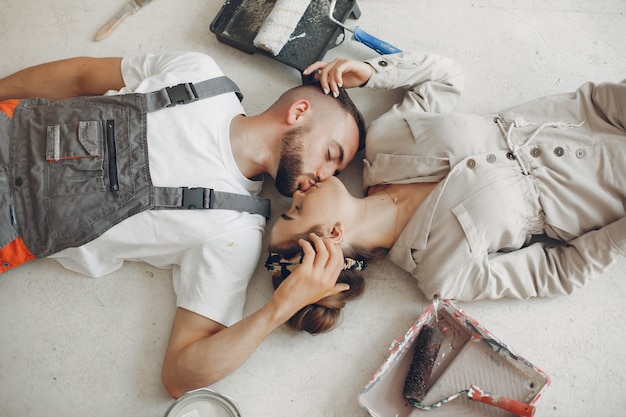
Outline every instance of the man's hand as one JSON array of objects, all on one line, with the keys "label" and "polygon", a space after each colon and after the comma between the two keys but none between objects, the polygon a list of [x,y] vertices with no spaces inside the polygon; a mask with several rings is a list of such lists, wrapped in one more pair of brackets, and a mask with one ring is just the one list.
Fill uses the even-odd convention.
[{"label": "man's hand", "polygon": [[163,382],[170,395],[177,398],[189,390],[209,385],[225,377],[244,363],[264,339],[303,307],[329,295],[350,289],[348,285],[336,282],[343,265],[343,255],[340,247],[331,241],[315,235],[310,235],[316,249],[308,242],[303,240],[299,242],[304,252],[303,262],[278,288],[271,299],[264,307],[232,326],[226,328],[220,324],[179,307],[173,323],[171,336],[163,366],[162,376]]},{"label": "man's hand", "polygon": [[343,267],[343,254],[341,248],[335,243],[328,239],[323,238],[311,233],[310,237],[314,244],[316,249],[307,241],[303,240],[298,241],[304,252],[302,264],[277,288],[272,299],[278,306],[279,310],[284,313],[284,321],[288,320],[295,313],[307,305],[312,304],[323,298],[349,289],[349,284],[336,282]]},{"label": "man's hand", "polygon": [[361,86],[367,83],[373,73],[373,69],[369,64],[360,61],[337,58],[330,62],[318,61],[310,65],[304,70],[303,74],[307,75],[315,73],[315,79],[319,81],[326,94],[332,92],[335,97],[338,95],[338,89],[342,87],[345,88],[352,88]]}]

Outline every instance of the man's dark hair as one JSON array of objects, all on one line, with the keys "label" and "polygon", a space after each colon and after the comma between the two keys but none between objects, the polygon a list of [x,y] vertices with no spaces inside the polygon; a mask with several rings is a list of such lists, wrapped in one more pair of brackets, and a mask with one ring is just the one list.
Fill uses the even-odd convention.
[{"label": "man's dark hair", "polygon": [[[365,120],[362,114],[358,109],[344,88],[340,88],[339,93],[336,99],[332,95],[327,98],[330,100],[335,100],[339,107],[352,116],[358,127],[359,143],[358,149],[361,150],[365,147],[366,129],[366,125]],[[292,88],[283,93],[276,102],[275,104],[284,100],[288,97],[295,98],[297,95],[296,91],[303,88],[310,88],[317,91],[320,95],[325,95],[319,81],[312,81]]]},{"label": "man's dark hair", "polygon": [[337,99],[341,105],[341,107],[353,117],[357,125],[359,133],[359,150],[364,149],[365,145],[366,131],[366,124],[364,118],[362,114],[358,109],[355,104],[349,96],[347,92],[344,88],[340,88]]}]

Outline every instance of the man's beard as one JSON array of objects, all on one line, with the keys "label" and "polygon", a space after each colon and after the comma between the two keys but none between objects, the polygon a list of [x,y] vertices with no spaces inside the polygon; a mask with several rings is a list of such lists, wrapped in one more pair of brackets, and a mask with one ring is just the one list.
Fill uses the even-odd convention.
[{"label": "man's beard", "polygon": [[297,179],[302,174],[303,166],[302,157],[303,149],[301,135],[305,133],[305,130],[301,128],[296,128],[284,133],[282,140],[281,155],[275,180],[275,186],[280,193],[290,198],[297,187]]}]

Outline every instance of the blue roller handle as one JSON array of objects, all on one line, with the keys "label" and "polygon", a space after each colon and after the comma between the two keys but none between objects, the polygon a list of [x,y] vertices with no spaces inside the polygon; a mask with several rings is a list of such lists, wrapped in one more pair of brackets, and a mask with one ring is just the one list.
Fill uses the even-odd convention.
[{"label": "blue roller handle", "polygon": [[390,44],[377,38],[363,30],[358,26],[356,26],[353,31],[353,35],[356,40],[371,48],[380,54],[390,54],[402,52],[401,50]]}]

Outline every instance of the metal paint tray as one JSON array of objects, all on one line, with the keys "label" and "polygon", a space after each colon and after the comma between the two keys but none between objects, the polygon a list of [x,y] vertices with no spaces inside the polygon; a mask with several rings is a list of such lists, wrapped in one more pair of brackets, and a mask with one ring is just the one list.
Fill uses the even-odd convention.
[{"label": "metal paint tray", "polygon": [[[344,38],[343,28],[329,20],[328,16],[330,0],[312,0],[308,8],[295,29],[290,40],[277,56],[257,48],[253,45],[253,41],[266,18],[274,6],[276,0],[227,0],[210,25],[210,30],[215,33],[219,41],[250,54],[256,53],[264,55],[295,68],[301,73],[309,64],[322,59],[328,50],[340,44]],[[334,17],[343,23],[352,14],[357,20],[361,14],[355,0],[338,0],[335,8]]]},{"label": "metal paint tray", "polygon": [[427,307],[403,337],[397,338],[391,346],[390,355],[364,388],[358,398],[362,407],[374,417],[390,416],[394,417],[479,416],[510,416],[511,414],[498,408],[469,400],[466,396],[462,396],[433,410],[427,411],[414,408],[402,395],[405,380],[413,355],[413,345],[423,325],[432,325],[437,321],[448,328],[432,372],[428,392],[422,403],[432,404],[473,384],[495,395],[511,398],[532,405],[539,399],[541,391],[549,384],[549,376],[512,350],[447,299]]}]

